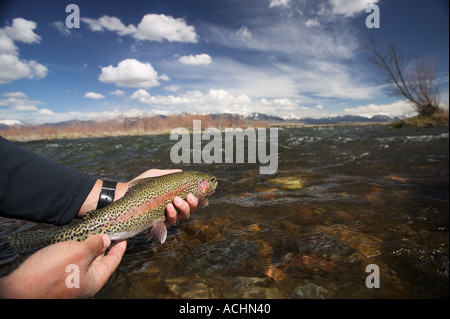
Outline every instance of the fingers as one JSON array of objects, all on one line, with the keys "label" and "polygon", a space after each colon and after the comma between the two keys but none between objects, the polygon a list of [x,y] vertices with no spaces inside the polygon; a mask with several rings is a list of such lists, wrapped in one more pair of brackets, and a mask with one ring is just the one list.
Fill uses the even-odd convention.
[{"label": "fingers", "polygon": [[175,197],[172,204],[168,204],[166,208],[166,220],[165,222],[167,227],[171,226],[178,220],[185,220],[189,218],[191,213],[195,211],[198,205],[198,200],[193,194],[188,194],[185,201],[179,197]]},{"label": "fingers", "polygon": [[112,241],[108,235],[101,234],[99,235],[92,236],[85,240],[88,249],[91,249],[91,253],[94,261],[89,266],[87,273],[91,275],[90,286],[90,294],[95,294],[105,283],[118,266],[125,252],[127,243],[126,240],[120,242],[112,246],[107,255],[103,254],[110,245]]},{"label": "fingers", "polygon": [[102,257],[100,261],[99,260],[99,265],[95,265],[98,267],[102,267],[103,269],[104,274],[106,277],[106,279],[111,275],[118,266],[125,252],[127,244],[127,240],[124,240],[112,246],[107,255]]},{"label": "fingers", "polygon": [[85,246],[85,251],[89,253],[92,258],[92,260],[101,255],[104,253],[111,243],[110,237],[106,235],[100,234],[92,236],[91,236],[86,239],[83,243]]},{"label": "fingers", "polygon": [[198,198],[191,194],[188,194],[186,198],[186,200],[190,207],[190,211],[193,212],[195,211],[198,205]]},{"label": "fingers", "polygon": [[177,212],[173,204],[171,203],[167,205],[166,210],[166,218],[165,222],[167,228],[168,227],[174,224],[177,220]]}]

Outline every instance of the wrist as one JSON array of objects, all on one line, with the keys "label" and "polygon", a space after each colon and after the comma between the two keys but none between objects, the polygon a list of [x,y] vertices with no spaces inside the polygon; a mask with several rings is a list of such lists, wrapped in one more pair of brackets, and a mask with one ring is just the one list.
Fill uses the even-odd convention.
[{"label": "wrist", "polygon": [[116,186],[116,190],[115,194],[114,201],[116,201],[124,196],[128,189],[128,183],[122,182],[118,182]]},{"label": "wrist", "polygon": [[[97,208],[98,202],[103,184],[103,180],[98,179],[97,180],[88,196],[86,197],[85,201],[79,211],[77,217],[81,218],[88,212]],[[114,202],[122,197],[123,197],[128,189],[128,183],[118,182],[116,186],[115,196],[114,197]]]},{"label": "wrist", "polygon": [[80,208],[78,212],[77,217],[81,218],[82,217],[88,212],[96,209],[101,190],[102,184],[103,184],[102,180],[98,179],[97,180],[93,187]]}]

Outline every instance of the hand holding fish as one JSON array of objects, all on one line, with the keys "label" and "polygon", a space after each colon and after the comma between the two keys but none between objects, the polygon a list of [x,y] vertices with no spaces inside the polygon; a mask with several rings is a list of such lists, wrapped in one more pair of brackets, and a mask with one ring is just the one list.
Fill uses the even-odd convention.
[{"label": "hand holding fish", "polygon": [[[0,296],[8,298],[65,298],[87,297],[95,295],[118,266],[126,249],[126,239],[150,227],[152,233],[163,243],[166,237],[166,227],[174,223],[178,219],[186,219],[197,207],[199,198],[203,206],[207,205],[206,197],[214,192],[218,182],[215,177],[204,173],[192,172],[148,170],[128,183],[118,183],[114,203],[109,207],[95,211],[85,212],[92,207],[91,199],[99,194],[97,182],[79,212],[78,217],[84,217],[80,224],[93,228],[79,229],[75,226],[62,227],[58,230],[43,232],[39,231],[10,235],[10,242],[19,250],[46,243],[50,245],[34,253],[17,269],[7,276],[0,279]],[[73,264],[79,268],[80,288],[68,288],[66,267]],[[116,220],[103,225],[99,222],[106,216],[110,217],[115,216]],[[108,254],[104,254],[112,240],[123,240],[111,248]],[[176,207],[180,213],[178,218]],[[159,179],[149,178],[159,176]]]},{"label": "hand holding fish", "polygon": [[[38,251],[29,257],[11,274],[0,279],[0,298],[40,298],[84,298],[91,297],[100,290],[114,271],[118,267],[126,248],[126,240],[113,246],[105,256],[104,253],[111,243],[109,236],[105,235],[94,235],[82,242],[72,241],[60,242],[46,247]],[[71,285],[70,277],[71,273],[67,271],[69,266],[76,267],[77,285]]]}]

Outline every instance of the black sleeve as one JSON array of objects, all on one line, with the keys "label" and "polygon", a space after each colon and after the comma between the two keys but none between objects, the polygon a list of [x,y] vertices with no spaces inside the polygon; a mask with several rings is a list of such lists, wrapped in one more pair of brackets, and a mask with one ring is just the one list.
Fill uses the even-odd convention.
[{"label": "black sleeve", "polygon": [[6,217],[61,225],[69,223],[76,215],[98,178],[65,166],[32,153],[5,139],[0,136],[0,215]]}]

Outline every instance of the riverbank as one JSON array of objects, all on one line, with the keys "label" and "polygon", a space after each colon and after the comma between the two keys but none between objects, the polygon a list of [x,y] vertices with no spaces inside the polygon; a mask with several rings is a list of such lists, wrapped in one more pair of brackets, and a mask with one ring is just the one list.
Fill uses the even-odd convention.
[{"label": "riverbank", "polygon": [[413,117],[400,120],[392,123],[392,126],[396,128],[411,127],[449,127],[449,111],[440,110],[431,116],[424,117],[418,116]]},{"label": "riverbank", "polygon": [[249,119],[238,116],[225,114],[220,116],[212,115],[203,115],[184,114],[180,115],[126,118],[120,117],[115,119],[103,121],[80,121],[76,120],[61,123],[32,125],[19,125],[0,128],[0,135],[9,140],[24,142],[42,140],[50,140],[73,139],[101,137],[135,136],[148,135],[159,135],[170,134],[171,130],[180,127],[192,129],[194,120],[201,120],[202,126],[206,128],[211,127],[221,128],[228,127],[239,127],[243,128],[252,127],[267,127],[268,125],[261,121]]},{"label": "riverbank", "polygon": [[43,140],[53,140],[108,137],[131,136],[160,135],[170,134],[173,129],[181,127],[185,128],[191,131],[193,126],[193,120],[201,120],[203,128],[213,127],[222,130],[225,128],[267,128],[271,127],[278,128],[299,128],[322,127],[357,126],[390,125],[393,122],[349,122],[318,124],[309,124],[296,121],[287,121],[285,122],[247,118],[241,116],[225,114],[219,116],[215,115],[198,115],[185,114],[181,115],[128,118],[121,118],[105,121],[73,121],[51,124],[29,125],[19,125],[0,128],[0,136],[13,141],[23,142]]}]

